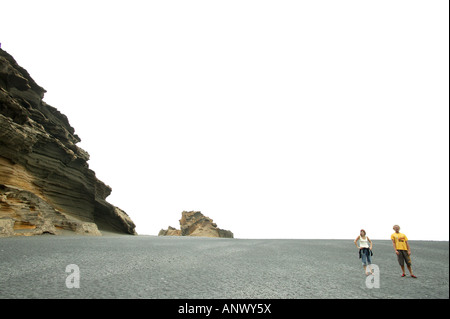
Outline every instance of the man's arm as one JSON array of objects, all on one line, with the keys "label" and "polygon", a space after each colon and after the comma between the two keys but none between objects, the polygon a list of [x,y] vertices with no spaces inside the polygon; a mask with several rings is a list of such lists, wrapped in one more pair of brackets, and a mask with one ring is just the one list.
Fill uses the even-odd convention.
[{"label": "man's arm", "polygon": [[410,246],[408,241],[406,241],[406,243],[408,251],[408,255],[411,255],[411,251]]},{"label": "man's arm", "polygon": [[399,253],[396,248],[395,239],[392,239],[393,245],[393,247],[397,255],[399,254]]}]

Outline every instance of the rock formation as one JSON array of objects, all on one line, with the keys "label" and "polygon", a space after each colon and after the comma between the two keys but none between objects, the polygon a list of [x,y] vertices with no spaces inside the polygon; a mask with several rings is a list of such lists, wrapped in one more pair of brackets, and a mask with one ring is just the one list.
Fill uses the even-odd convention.
[{"label": "rock formation", "polygon": [[65,230],[83,234],[100,235],[101,230],[113,231],[135,235],[135,226],[127,214],[104,199],[111,193],[111,188],[96,178],[95,173],[88,167],[89,154],[76,145],[80,140],[69,123],[67,117],[43,101],[45,90],[34,82],[27,71],[18,65],[12,56],[0,49],[0,236],[21,235],[32,235],[45,233],[58,234]]},{"label": "rock formation", "polygon": [[162,229],[157,236],[190,236],[209,237],[213,237],[234,238],[232,231],[225,230],[218,228],[216,223],[213,222],[213,220],[205,216],[199,211],[182,211],[182,217],[179,222],[180,222],[180,231],[170,226],[167,230]]}]

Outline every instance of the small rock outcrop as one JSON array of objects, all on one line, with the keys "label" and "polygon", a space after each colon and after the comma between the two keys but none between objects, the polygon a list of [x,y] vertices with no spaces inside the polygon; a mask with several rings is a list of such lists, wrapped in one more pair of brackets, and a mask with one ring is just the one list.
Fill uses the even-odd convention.
[{"label": "small rock outcrop", "polygon": [[170,226],[167,230],[162,229],[157,236],[187,236],[210,237],[235,238],[231,231],[218,228],[216,223],[214,223],[212,219],[203,215],[200,211],[182,211],[182,217],[179,222],[180,222],[180,229],[176,229]]},{"label": "small rock outcrop", "polygon": [[49,234],[59,234],[64,231],[90,235],[100,235],[102,230],[131,234],[135,234],[135,225],[126,213],[106,201],[107,196],[111,193],[111,188],[96,178],[95,173],[88,167],[89,154],[76,145],[80,140],[65,115],[43,101],[45,90],[34,81],[26,70],[19,66],[12,56],[0,48],[0,236]]}]

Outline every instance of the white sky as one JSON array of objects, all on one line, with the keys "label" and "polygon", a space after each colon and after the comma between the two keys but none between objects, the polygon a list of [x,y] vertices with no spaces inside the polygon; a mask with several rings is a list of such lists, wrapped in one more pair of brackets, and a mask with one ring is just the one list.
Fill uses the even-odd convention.
[{"label": "white sky", "polygon": [[389,239],[393,224],[399,224],[410,239],[449,240],[449,1],[315,1],[212,1],[99,1],[10,1],[0,0],[0,42],[47,92],[44,100],[66,114],[82,141],[79,145],[91,154],[90,166],[113,191],[108,201],[126,211],[136,224],[138,233],[154,235],[169,225],[178,227],[182,210],[199,210],[240,238],[355,238],[363,227],[372,239]]}]

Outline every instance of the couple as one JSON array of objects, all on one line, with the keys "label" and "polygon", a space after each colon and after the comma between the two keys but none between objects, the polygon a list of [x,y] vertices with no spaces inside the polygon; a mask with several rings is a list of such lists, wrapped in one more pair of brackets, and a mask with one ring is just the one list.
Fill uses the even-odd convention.
[{"label": "couple", "polygon": [[[397,256],[397,259],[402,270],[401,278],[406,276],[404,266],[405,261],[409,271],[412,278],[417,278],[413,273],[411,266],[411,250],[409,245],[408,240],[405,234],[400,233],[400,225],[393,225],[394,232],[391,236],[392,243]],[[359,251],[360,256],[364,269],[366,275],[370,275],[366,267],[371,265],[371,256],[373,255],[372,250],[373,245],[371,240],[367,237],[364,229],[361,229],[360,234],[355,240],[354,242]],[[370,270],[370,274],[373,274],[373,270]],[[359,247],[358,244],[358,239],[359,241]]]}]

